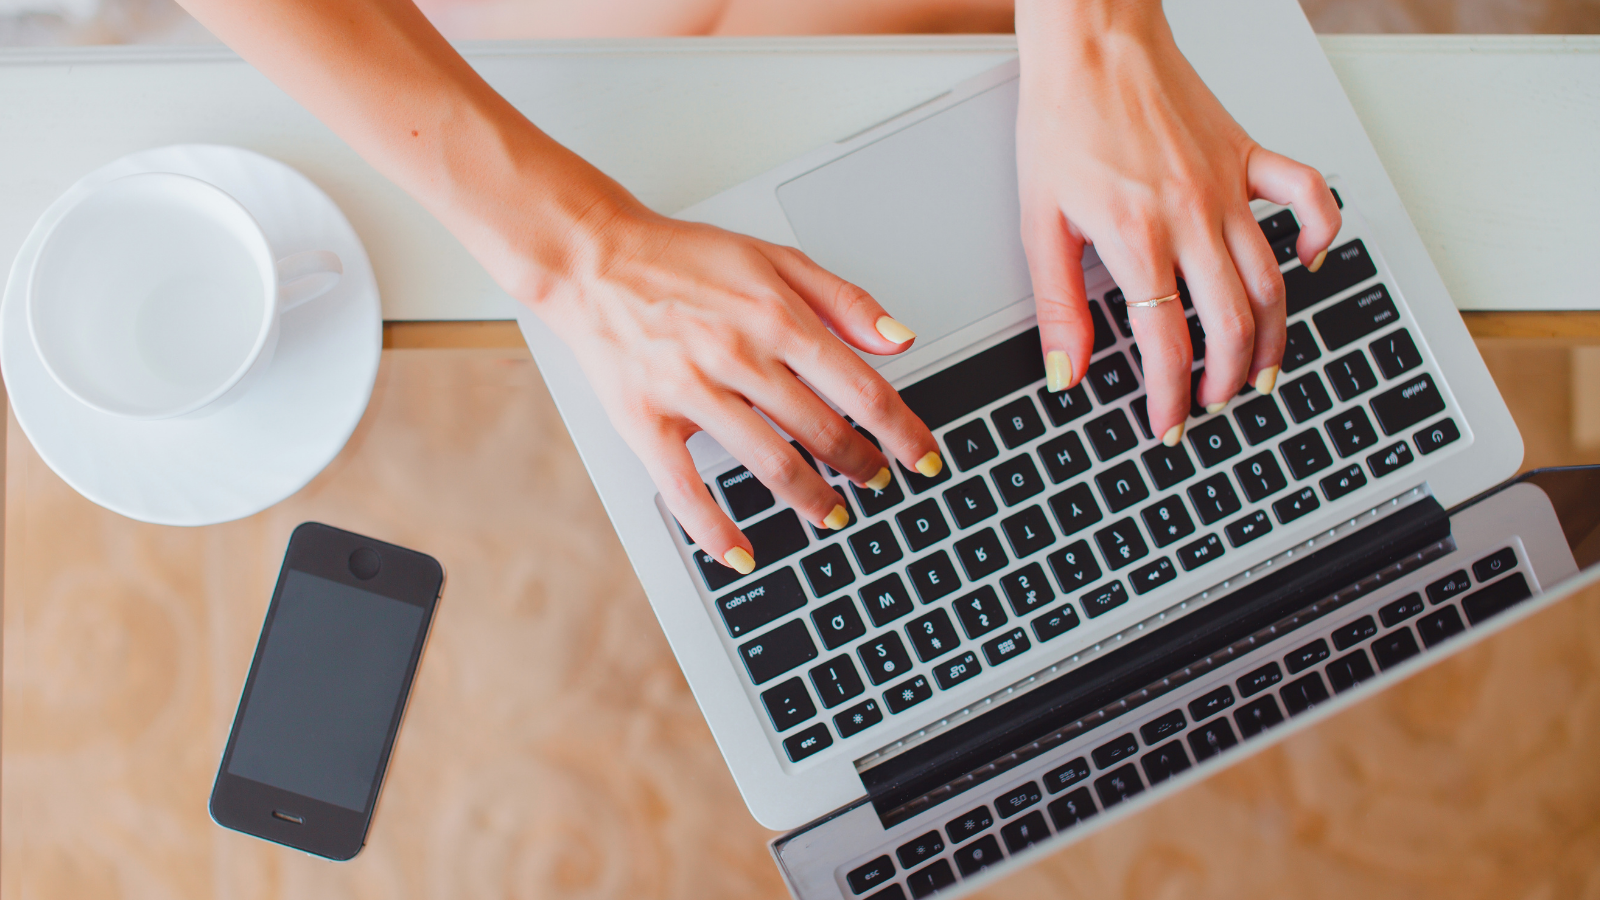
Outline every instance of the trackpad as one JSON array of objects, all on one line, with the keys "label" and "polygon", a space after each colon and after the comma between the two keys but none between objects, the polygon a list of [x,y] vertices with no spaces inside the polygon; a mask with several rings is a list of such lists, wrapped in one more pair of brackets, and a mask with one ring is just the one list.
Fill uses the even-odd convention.
[{"label": "trackpad", "polygon": [[821,265],[867,290],[893,315],[917,331],[922,346],[1030,295],[1032,290],[1020,238],[1014,138],[1018,82],[1012,80],[777,187],[777,195],[803,250]]}]

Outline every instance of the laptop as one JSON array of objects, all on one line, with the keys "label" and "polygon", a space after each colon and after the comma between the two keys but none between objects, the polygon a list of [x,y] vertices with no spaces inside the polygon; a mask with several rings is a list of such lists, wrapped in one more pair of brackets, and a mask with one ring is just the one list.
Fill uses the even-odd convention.
[{"label": "laptop", "polygon": [[[1018,66],[1004,65],[867,131],[816,151],[679,214],[803,249],[822,265],[865,288],[920,337],[901,357],[868,358],[935,432],[949,465],[932,480],[900,467],[882,491],[859,490],[822,465],[852,513],[842,532],[821,532],[802,521],[705,434],[689,442],[705,482],[754,544],[757,570],[741,577],[690,543],[605,415],[570,352],[530,314],[520,324],[752,815],[781,836],[772,851],[796,897],[919,897],[965,890],[1044,847],[1054,847],[1240,757],[1471,639],[1507,610],[1576,571],[1560,517],[1538,484],[1489,492],[1518,469],[1523,449],[1515,426],[1298,5],[1290,0],[1167,3],[1177,42],[1227,108],[1259,142],[1325,171],[1343,207],[1344,227],[1315,275],[1295,261],[1293,210],[1257,203],[1254,211],[1283,263],[1290,335],[1277,390],[1268,397],[1247,390],[1216,415],[1195,408],[1182,444],[1165,449],[1147,425],[1140,365],[1120,293],[1091,250],[1083,260],[1097,336],[1084,384],[1060,394],[1045,392],[1030,282],[1018,234],[1014,133]],[[1204,331],[1190,314],[1196,361],[1203,365]]]}]

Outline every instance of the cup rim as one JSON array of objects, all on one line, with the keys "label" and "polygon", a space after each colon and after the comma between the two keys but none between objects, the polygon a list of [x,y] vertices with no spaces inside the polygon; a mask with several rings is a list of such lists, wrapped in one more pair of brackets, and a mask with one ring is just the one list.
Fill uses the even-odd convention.
[{"label": "cup rim", "polygon": [[[28,275],[25,296],[26,316],[30,341],[41,364],[56,385],[75,400],[96,411],[121,418],[147,421],[177,418],[199,411],[217,401],[239,384],[259,361],[278,321],[277,299],[278,290],[275,252],[255,216],[235,197],[214,184],[192,176],[169,172],[141,172],[118,177],[84,194],[60,214],[43,236]],[[238,210],[251,227],[251,236],[257,245],[252,253],[264,271],[263,298],[266,308],[250,350],[232,373],[210,392],[184,405],[152,412],[137,412],[109,407],[81,394],[55,369],[39,339],[35,315],[35,305],[42,262],[62,226],[89,200],[132,182],[145,183],[164,180],[181,186],[185,190],[199,190]]]}]

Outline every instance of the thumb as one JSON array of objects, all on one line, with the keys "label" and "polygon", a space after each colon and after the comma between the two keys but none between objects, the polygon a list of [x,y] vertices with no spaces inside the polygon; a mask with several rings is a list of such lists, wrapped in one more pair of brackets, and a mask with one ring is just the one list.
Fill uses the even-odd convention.
[{"label": "thumb", "polygon": [[1068,227],[1063,215],[1053,207],[1043,215],[1025,217],[1022,237],[1033,286],[1049,391],[1066,390],[1081,381],[1092,353],[1094,330],[1083,279],[1082,258],[1085,242]]}]

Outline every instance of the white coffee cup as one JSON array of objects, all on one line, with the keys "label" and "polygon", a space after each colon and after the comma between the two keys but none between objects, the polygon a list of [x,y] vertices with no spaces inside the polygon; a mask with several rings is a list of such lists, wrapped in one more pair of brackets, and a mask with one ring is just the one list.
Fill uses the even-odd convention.
[{"label": "white coffee cup", "polygon": [[257,222],[233,196],[202,180],[170,173],[143,173],[113,180],[78,201],[48,232],[29,278],[27,297],[28,329],[41,361],[57,385],[80,402],[106,413],[140,420],[206,415],[237,399],[266,368],[276,347],[281,314],[330,290],[343,274],[339,258],[329,251],[308,251],[277,259]]}]

